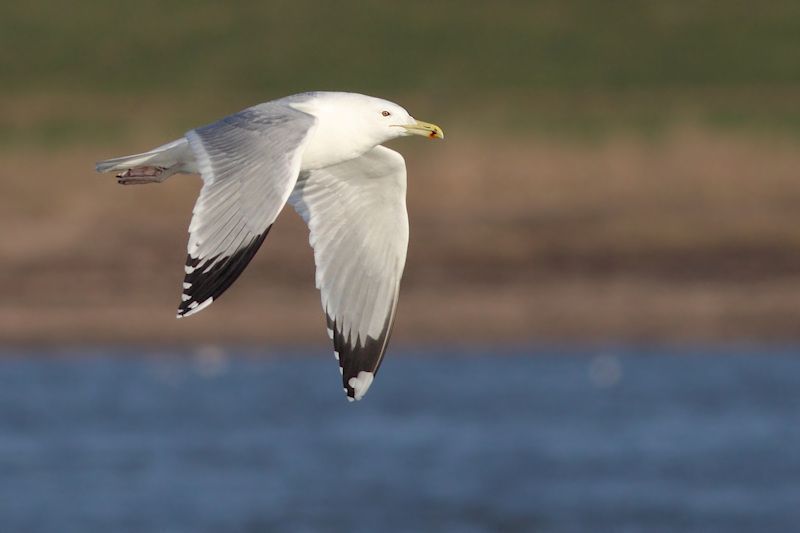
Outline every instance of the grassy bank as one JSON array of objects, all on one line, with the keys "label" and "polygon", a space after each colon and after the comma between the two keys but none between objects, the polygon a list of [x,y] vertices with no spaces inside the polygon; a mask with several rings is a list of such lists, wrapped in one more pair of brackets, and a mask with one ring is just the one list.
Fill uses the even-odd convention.
[{"label": "grassy bank", "polygon": [[85,0],[72,4],[47,0],[31,3],[6,3],[0,7],[0,147],[112,141],[133,136],[145,129],[175,133],[253,103],[309,89],[350,90],[383,95],[472,134],[489,131],[591,139],[620,131],[655,136],[677,123],[693,122],[705,127],[797,135],[800,130],[800,67],[800,8],[795,1],[775,1],[755,9],[746,2],[657,3],[642,1],[593,2],[586,0],[523,2],[509,0],[488,5],[457,2],[404,2],[402,6],[347,0],[328,4],[308,1],[234,2],[143,1],[135,2]]}]

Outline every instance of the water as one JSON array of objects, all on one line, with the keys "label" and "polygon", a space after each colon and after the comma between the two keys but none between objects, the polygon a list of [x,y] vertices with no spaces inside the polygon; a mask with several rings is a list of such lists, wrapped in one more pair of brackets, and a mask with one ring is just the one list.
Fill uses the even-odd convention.
[{"label": "water", "polygon": [[0,530],[12,532],[99,532],[426,531],[449,532],[510,531],[796,531],[800,520],[800,361],[789,349],[687,350],[595,349],[565,351],[545,348],[459,355],[442,350],[391,353],[366,400],[352,405],[344,400],[335,363],[326,349],[256,357],[254,352],[207,348],[194,351],[95,350],[90,352],[20,354],[7,350],[0,362]]}]

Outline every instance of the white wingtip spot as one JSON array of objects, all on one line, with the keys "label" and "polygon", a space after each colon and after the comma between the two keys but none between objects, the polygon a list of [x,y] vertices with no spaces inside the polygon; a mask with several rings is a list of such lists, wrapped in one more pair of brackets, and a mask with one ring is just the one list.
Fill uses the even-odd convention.
[{"label": "white wingtip spot", "polygon": [[195,268],[187,265],[184,268],[186,274],[191,274],[194,272]]},{"label": "white wingtip spot", "polygon": [[183,282],[182,286],[184,290],[185,289],[189,289],[192,285],[192,284],[187,282]]},{"label": "white wingtip spot", "polygon": [[213,302],[213,298],[209,297],[209,298],[199,305],[194,311],[194,312],[198,312],[207,307]]},{"label": "white wingtip spot", "polygon": [[333,340],[334,336],[334,331],[330,328],[328,328],[327,331],[329,338],[329,339]]},{"label": "white wingtip spot", "polygon": [[339,353],[337,352],[339,351],[334,351],[334,355],[336,360],[339,361],[340,357]]},{"label": "white wingtip spot", "polygon": [[183,301],[187,301],[191,298],[190,296],[186,294],[182,294],[181,296],[181,300]]},{"label": "white wingtip spot", "polygon": [[372,372],[360,371],[356,377],[350,378],[348,384],[354,391],[354,400],[360,400],[365,395],[373,381],[374,375]]},{"label": "white wingtip spot", "polygon": [[213,298],[211,297],[199,304],[196,301],[189,305],[190,310],[182,315],[179,315],[179,317],[184,316],[190,316],[204,309],[209,306],[213,302]]}]

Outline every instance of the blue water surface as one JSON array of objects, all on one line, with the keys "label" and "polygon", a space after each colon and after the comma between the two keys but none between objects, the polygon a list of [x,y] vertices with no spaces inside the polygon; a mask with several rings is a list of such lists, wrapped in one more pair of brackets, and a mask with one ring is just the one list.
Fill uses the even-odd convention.
[{"label": "blue water surface", "polygon": [[178,532],[353,531],[357,532],[610,531],[798,531],[800,527],[800,359],[792,349],[549,348],[492,350],[393,350],[364,401],[346,403],[337,368],[328,350],[233,349],[203,347],[192,349],[5,350],[0,358],[0,532]]}]

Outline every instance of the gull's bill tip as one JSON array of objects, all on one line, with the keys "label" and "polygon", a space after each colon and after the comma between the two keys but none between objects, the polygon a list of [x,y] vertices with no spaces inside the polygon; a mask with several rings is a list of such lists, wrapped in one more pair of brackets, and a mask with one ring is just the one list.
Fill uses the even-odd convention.
[{"label": "gull's bill tip", "polygon": [[410,134],[426,136],[432,139],[444,139],[444,134],[442,129],[437,125],[423,121],[415,120],[415,123],[407,125],[400,125]]}]

